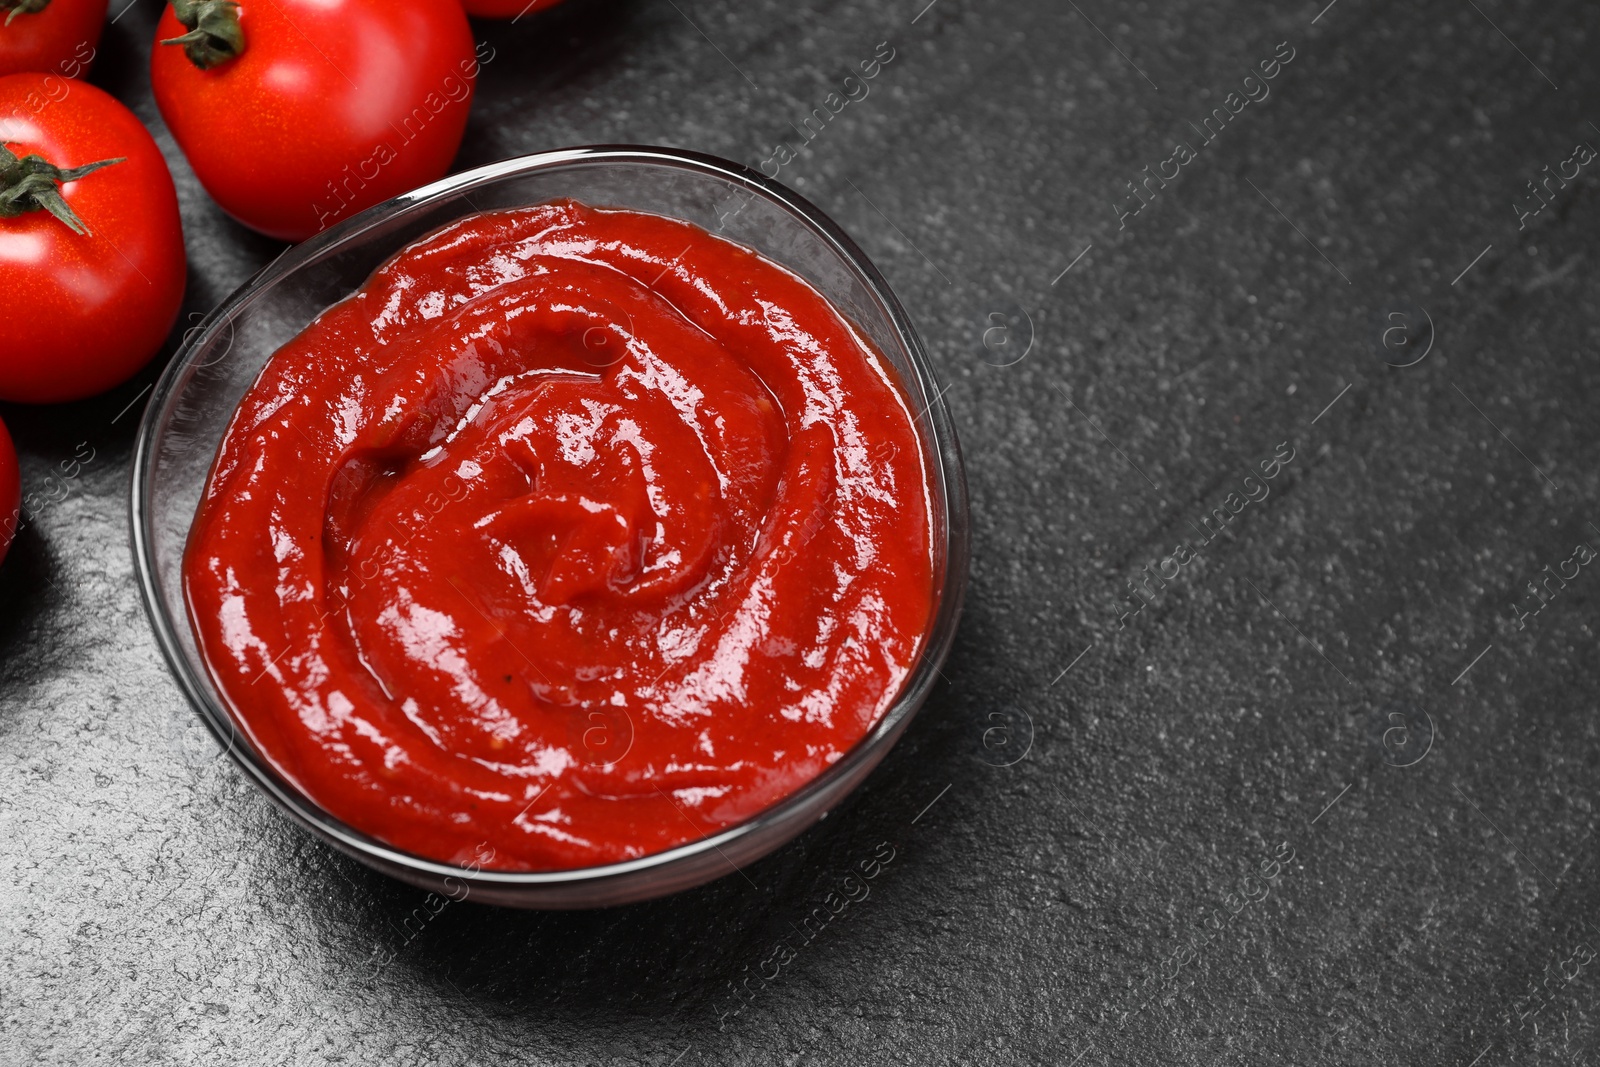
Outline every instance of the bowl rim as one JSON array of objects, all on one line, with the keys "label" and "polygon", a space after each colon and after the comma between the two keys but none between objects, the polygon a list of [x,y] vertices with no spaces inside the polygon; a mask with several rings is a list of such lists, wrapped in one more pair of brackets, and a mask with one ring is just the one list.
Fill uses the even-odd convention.
[{"label": "bowl rim", "polygon": [[[867,254],[815,204],[781,183],[743,164],[700,152],[644,145],[598,144],[531,153],[460,172],[368,208],[285,250],[220,302],[184,338],[159,377],[143,413],[135,443],[130,492],[131,541],[139,588],[160,649],[186,698],[227,755],[261,790],[295,819],[352,856],[398,875],[405,872],[431,879],[455,879],[488,889],[527,889],[612,881],[701,859],[808,808],[853,775],[864,778],[884,756],[925,702],[952,646],[966,594],[969,557],[969,511],[964,469],[955,429],[937,373],[908,314]],[[191,664],[176,631],[189,622],[172,618],[159,588],[148,499],[153,486],[156,444],[169,420],[169,412],[195,366],[195,356],[236,312],[278,281],[399,214],[516,176],[566,167],[609,163],[665,166],[717,177],[775,203],[803,224],[852,270],[890,323],[916,377],[899,383],[912,403],[921,400],[932,440],[927,441],[943,530],[936,515],[932,543],[945,545],[943,574],[935,574],[936,609],[925,632],[925,644],[889,708],[839,759],[799,788],[733,826],[660,852],[608,864],[554,871],[498,871],[432,860],[391,846],[338,819],[282,777],[241,735],[228,709],[212,698],[201,676],[204,664]],[[777,836],[773,849],[808,826],[860,785],[857,781],[787,836]]]}]

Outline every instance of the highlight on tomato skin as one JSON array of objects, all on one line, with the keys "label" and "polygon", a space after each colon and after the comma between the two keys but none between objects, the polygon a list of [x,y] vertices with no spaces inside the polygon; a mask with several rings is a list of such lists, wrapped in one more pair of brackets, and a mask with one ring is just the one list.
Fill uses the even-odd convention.
[{"label": "highlight on tomato skin", "polygon": [[476,17],[495,19],[515,19],[527,14],[554,7],[563,0],[461,0],[468,15]]},{"label": "highlight on tomato skin", "polygon": [[0,215],[0,292],[6,293],[7,310],[0,318],[0,399],[33,404],[80,400],[121,384],[145,366],[167,340],[178,313],[187,280],[187,263],[176,191],[167,164],[151,135],[127,107],[96,87],[37,72],[0,77],[0,193],[7,194]]},{"label": "highlight on tomato skin", "polygon": [[13,443],[3,421],[0,421],[0,562],[3,562],[19,525],[21,509],[21,484],[19,466]]},{"label": "highlight on tomato skin", "polygon": [[178,0],[166,6],[158,26],[151,59],[152,86],[159,110],[204,188],[223,210],[244,225],[280,240],[301,241],[368,208],[444,176],[464,136],[481,56],[459,0],[245,0],[237,5]]},{"label": "highlight on tomato skin", "polygon": [[0,0],[0,76],[23,72],[49,73],[65,78],[78,78],[87,74],[95,58],[110,0]]}]

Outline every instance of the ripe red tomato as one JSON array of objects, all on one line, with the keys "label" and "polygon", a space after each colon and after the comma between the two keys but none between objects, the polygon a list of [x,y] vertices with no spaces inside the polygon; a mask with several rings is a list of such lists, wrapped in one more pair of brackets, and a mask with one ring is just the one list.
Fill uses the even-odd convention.
[{"label": "ripe red tomato", "polygon": [[466,12],[471,16],[490,18],[507,18],[514,19],[526,14],[554,6],[562,0],[462,0]]},{"label": "ripe red tomato", "polygon": [[[151,66],[157,105],[203,185],[225,211],[248,226],[274,237],[298,241],[377,203],[445,175],[464,133],[478,66],[471,29],[457,0],[244,0],[234,7],[187,2],[169,6],[159,23],[158,41],[187,36],[186,46],[157,44]],[[188,32],[178,13],[192,5],[236,14],[243,50],[201,25]]]},{"label": "ripe red tomato", "polygon": [[0,75],[29,71],[48,72],[71,78],[86,74],[93,60],[107,13],[108,0],[0,0]]},{"label": "ripe red tomato", "polygon": [[18,462],[13,443],[4,424],[0,420],[0,562],[4,559],[15,534],[20,520],[21,486]]},{"label": "ripe red tomato", "polygon": [[[0,314],[0,399],[38,404],[80,399],[116,386],[142,368],[162,345],[178,313],[186,281],[186,261],[176,193],[166,162],[150,135],[131,112],[106,93],[84,82],[66,83],[52,75],[29,73],[0,77],[0,293],[6,294],[6,310]],[[81,220],[82,233],[44,209],[44,202],[58,193],[60,205]],[[7,218],[4,194],[20,187],[32,191],[18,202],[23,212]],[[33,172],[45,164],[79,175],[58,183]],[[85,174],[81,169],[112,158],[121,160]],[[65,94],[53,95],[53,84],[66,87]]]}]

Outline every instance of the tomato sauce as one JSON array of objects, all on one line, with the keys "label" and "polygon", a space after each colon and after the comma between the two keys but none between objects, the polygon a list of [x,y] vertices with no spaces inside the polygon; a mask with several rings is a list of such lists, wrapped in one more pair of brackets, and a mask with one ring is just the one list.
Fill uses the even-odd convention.
[{"label": "tomato sauce", "polygon": [[272,356],[240,404],[218,451],[183,564],[191,621],[212,674],[246,734],[279,772],[335,817],[397,848],[456,864],[491,854],[500,870],[558,870],[624,860],[692,841],[746,819],[801,787],[848,751],[892,704],[923,643],[933,609],[932,486],[906,397],[885,360],[808,283],[749,250],[682,221],[563,202],[467,217],[409,246]]}]

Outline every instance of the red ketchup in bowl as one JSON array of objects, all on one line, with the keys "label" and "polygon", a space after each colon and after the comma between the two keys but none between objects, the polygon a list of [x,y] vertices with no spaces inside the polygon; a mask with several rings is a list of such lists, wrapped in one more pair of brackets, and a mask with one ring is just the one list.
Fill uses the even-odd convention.
[{"label": "red ketchup in bowl", "polygon": [[212,675],[239,725],[278,772],[334,817],[382,841],[430,859],[510,870],[561,870],[621,861],[693,841],[747,819],[802,787],[850,749],[893,703],[924,642],[934,608],[930,478],[907,397],[886,360],[809,284],[750,250],[678,220],[564,202],[470,216],[413,243],[271,357],[237,409],[217,455],[187,546],[183,572],[191,622]]}]

